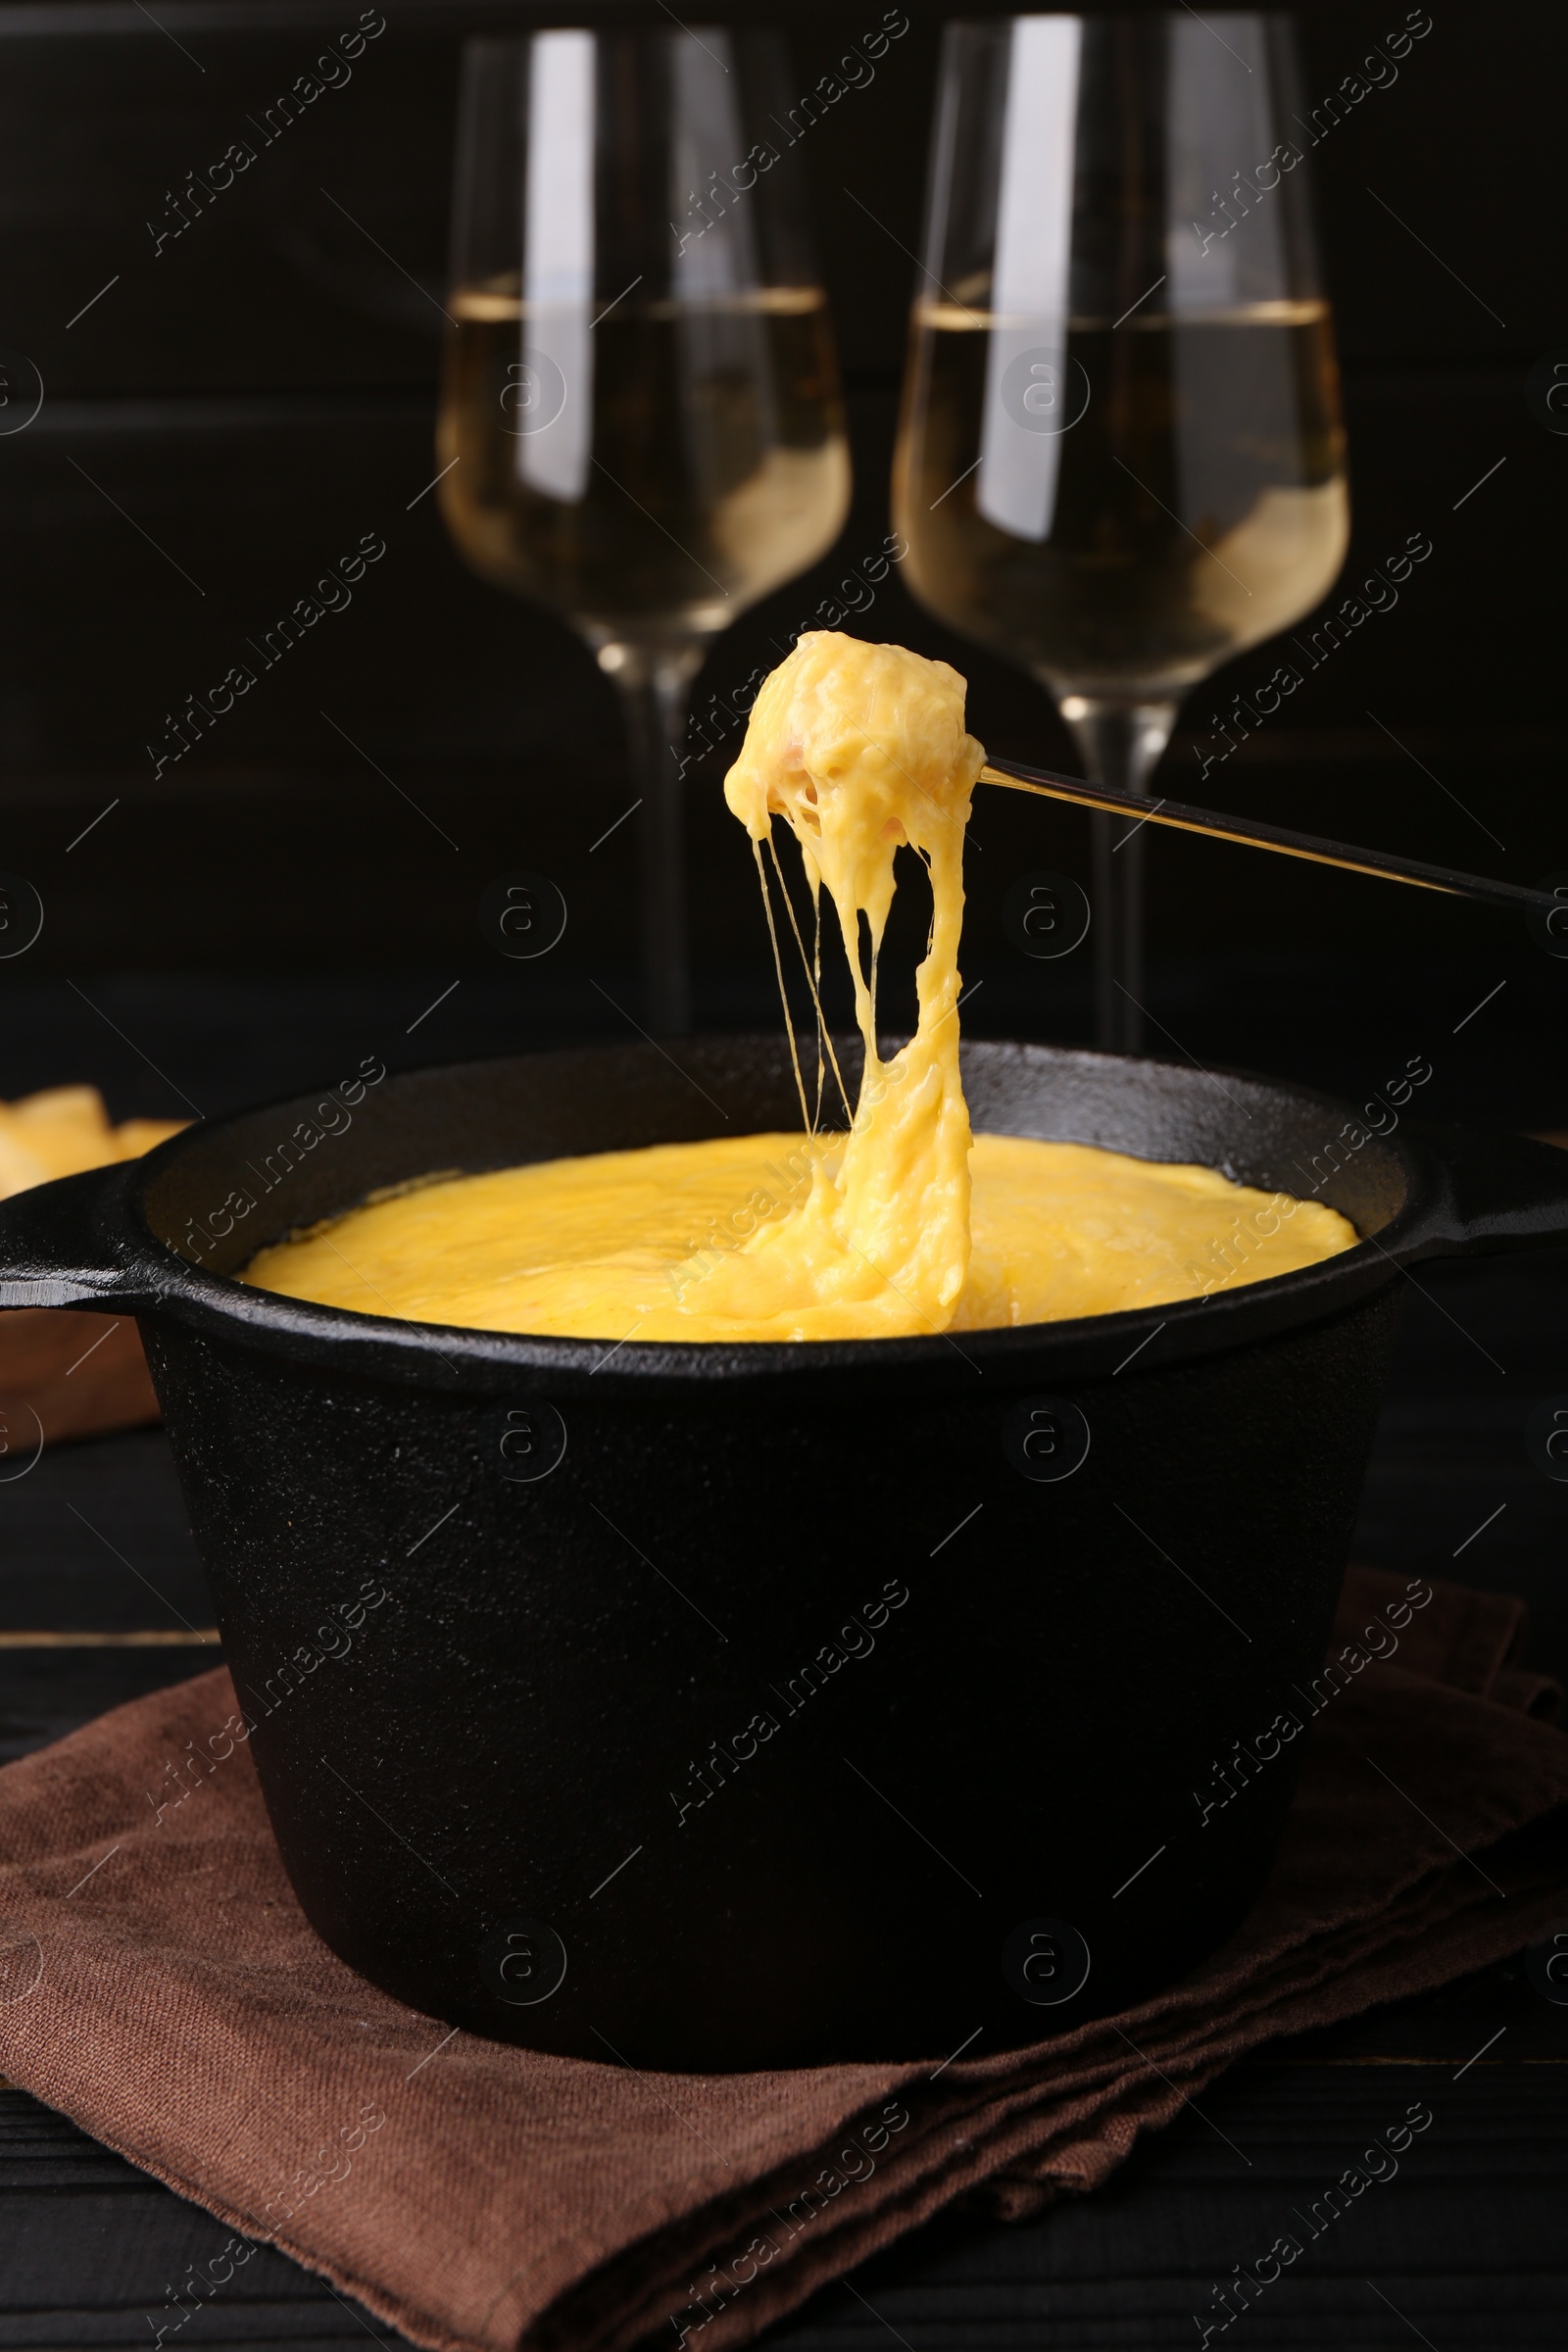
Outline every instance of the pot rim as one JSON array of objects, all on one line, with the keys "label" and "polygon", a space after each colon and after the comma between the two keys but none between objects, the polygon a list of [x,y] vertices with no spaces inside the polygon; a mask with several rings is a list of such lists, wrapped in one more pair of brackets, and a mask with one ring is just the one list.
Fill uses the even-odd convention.
[{"label": "pot rim", "polygon": [[[18,1256],[16,1228],[34,1226],[34,1279],[0,1279],[0,1304],[116,1307],[300,1361],[334,1362],[346,1372],[495,1394],[643,1394],[652,1380],[702,1391],[734,1381],[859,1380],[961,1387],[994,1370],[1009,1388],[1039,1375],[1133,1377],[1343,1313],[1426,1257],[1568,1238],[1568,1157],[1544,1145],[1401,1119],[1397,1134],[1366,1130],[1363,1145],[1398,1170],[1405,1199],[1385,1224],[1331,1259],[1223,1292],[1072,1320],[875,1340],[645,1342],[486,1331],[371,1315],[270,1293],[188,1260],[154,1231],[143,1206],[148,1191],[179,1156],[265,1112],[304,1114],[315,1094],[260,1104],[180,1131],[140,1159],[33,1189],[0,1210],[0,1260]],[[1260,1074],[1014,1041],[966,1040],[965,1059],[982,1064],[992,1056],[1179,1074],[1183,1084],[1224,1078],[1329,1118],[1334,1133],[1360,1122],[1351,1104],[1323,1091]],[[445,1079],[599,1052],[644,1057],[662,1051],[651,1040],[647,1048],[574,1047],[427,1065],[390,1075],[388,1089],[439,1075]],[[47,1212],[57,1204],[64,1226],[66,1193],[75,1196],[69,1217],[97,1263],[68,1273]],[[773,1051],[778,1040],[718,1033],[685,1045]]]}]

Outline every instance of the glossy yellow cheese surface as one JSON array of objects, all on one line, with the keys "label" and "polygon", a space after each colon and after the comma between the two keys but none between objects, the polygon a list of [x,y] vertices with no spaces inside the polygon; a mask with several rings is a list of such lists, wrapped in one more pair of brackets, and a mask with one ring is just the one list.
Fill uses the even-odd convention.
[{"label": "glossy yellow cheese surface", "polygon": [[[984,749],[964,729],[964,681],[954,669],[897,647],[808,632],[759,693],[725,799],[752,837],[776,952],[780,947],[762,856],[774,857],[774,816],[794,834],[817,916],[836,927],[851,972],[865,1065],[848,1132],[818,1132],[801,1084],[803,1133],[722,1139],[559,1161],[433,1184],[359,1208],[329,1227],[260,1252],[244,1278],[275,1292],[373,1313],[467,1327],[633,1341],[801,1340],[890,1337],[1083,1316],[1171,1300],[1310,1264],[1354,1242],[1354,1229],[1328,1207],[1250,1192],[1203,1168],[1158,1166],[1075,1145],[972,1135],[958,1066],[963,836]],[[889,1062],[877,1054],[876,965],[903,848],[922,862],[932,895],[928,950],[916,971],[916,1033]],[[799,939],[810,985],[818,961]]]},{"label": "glossy yellow cheese surface", "polygon": [[[437,1183],[358,1209],[326,1228],[261,1252],[245,1275],[262,1288],[361,1311],[472,1328],[638,1340],[799,1339],[843,1334],[845,1312],[785,1311],[766,1323],[735,1310],[735,1289],[761,1234],[781,1230],[813,1184],[823,1148],[844,1140],[797,1133],[730,1138],[561,1160]],[[1160,1303],[1288,1272],[1351,1245],[1354,1230],[1331,1208],[1234,1185],[1207,1168],[1147,1162],[1084,1146],[980,1134],[972,1144],[968,1276],[946,1328],[959,1330],[1091,1315]]]}]

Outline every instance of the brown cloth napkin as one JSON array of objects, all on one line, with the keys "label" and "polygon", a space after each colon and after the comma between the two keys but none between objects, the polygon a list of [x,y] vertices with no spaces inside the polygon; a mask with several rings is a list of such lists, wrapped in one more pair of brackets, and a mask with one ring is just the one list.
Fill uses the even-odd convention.
[{"label": "brown cloth napkin", "polygon": [[1568,1739],[1538,1717],[1550,1688],[1510,1668],[1523,1611],[1509,1598],[1439,1587],[1359,1570],[1348,1578],[1333,1653],[1348,1679],[1312,1724],[1288,1835],[1268,1888],[1241,1932],[1184,1984],[1134,2010],[1027,2050],[729,2077],[662,2076],[531,2054],[453,2031],[377,1993],[324,1948],[302,1918],[273,1845],[246,1748],[205,1768],[192,1761],[234,1704],[221,1669],[126,1706],[0,1774],[0,2061],[18,2082],[240,2232],[197,2278],[215,2296],[258,2238],[275,2243],[428,2347],[614,2352],[647,2338],[712,2348],[738,2343],[939,2208],[969,2192],[1010,2218],[1103,2181],[1134,2145],[1248,2047],[1431,1986],[1514,1951],[1562,1924],[1568,1863],[1554,1809],[1568,1800]]}]

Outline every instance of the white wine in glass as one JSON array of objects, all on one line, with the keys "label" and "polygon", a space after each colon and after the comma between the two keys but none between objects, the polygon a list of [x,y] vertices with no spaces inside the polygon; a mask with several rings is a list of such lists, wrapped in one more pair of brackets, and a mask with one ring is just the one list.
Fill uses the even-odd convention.
[{"label": "white wine in glass", "polygon": [[531,323],[514,285],[457,289],[442,422],[442,450],[465,460],[446,490],[446,515],[470,564],[496,584],[556,606],[594,643],[630,635],[707,636],[727,626],[737,612],[809,565],[836,534],[845,509],[849,461],[842,431],[824,431],[824,391],[835,384],[834,351],[825,296],[814,286],[766,287],[706,306],[627,302],[596,327],[594,405],[589,445],[602,455],[571,499],[544,465],[530,469],[513,424],[539,396],[514,359]]},{"label": "white wine in glass", "polygon": [[[909,545],[906,574],[917,597],[950,624],[1027,666],[1054,694],[1097,781],[1143,792],[1187,690],[1220,664],[1308,612],[1335,580],[1349,539],[1346,461],[1331,316],[1318,279],[1301,154],[1288,136],[1293,84],[1288,26],[1276,18],[1113,15],[1017,18],[949,30],[934,144],[924,273],[914,306],[894,482],[895,521]],[[1113,847],[1113,819],[1095,817],[1095,909],[1098,1042],[1133,1052],[1142,1034],[1142,835]]]},{"label": "white wine in glass", "polygon": [[650,1027],[675,1033],[690,1025],[679,785],[675,758],[687,687],[709,641],[748,606],[808,567],[833,544],[849,511],[850,464],[828,306],[808,244],[799,167],[765,126],[789,82],[774,39],[709,28],[648,32],[555,31],[467,45],[460,136],[453,286],[438,435],[441,512],[462,554],[486,580],[553,608],[588,642],[621,697],[643,820],[644,960]]}]

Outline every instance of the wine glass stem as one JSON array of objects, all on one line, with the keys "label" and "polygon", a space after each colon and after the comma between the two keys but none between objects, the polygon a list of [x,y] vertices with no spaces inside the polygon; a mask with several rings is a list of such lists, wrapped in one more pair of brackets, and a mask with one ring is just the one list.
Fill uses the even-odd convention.
[{"label": "wine glass stem", "polygon": [[[1092,816],[1096,1041],[1101,1050],[1133,1054],[1143,1051],[1145,1022],[1144,935],[1145,827],[1121,817],[1098,813]],[[1060,705],[1092,781],[1118,791],[1147,795],[1149,777],[1166,747],[1178,711],[1176,702],[1124,702],[1066,695]]]},{"label": "wine glass stem", "polygon": [[[600,661],[616,685],[626,732],[632,787],[637,796],[641,851],[641,932],[645,1018],[654,1035],[682,1035],[692,1028],[692,997],[688,940],[680,744],[686,712],[686,690],[702,656],[699,646],[649,649],[620,646],[600,651]],[[622,659],[607,662],[609,650]]]}]

